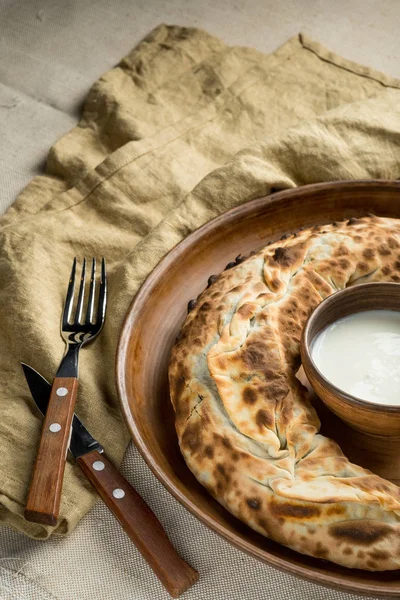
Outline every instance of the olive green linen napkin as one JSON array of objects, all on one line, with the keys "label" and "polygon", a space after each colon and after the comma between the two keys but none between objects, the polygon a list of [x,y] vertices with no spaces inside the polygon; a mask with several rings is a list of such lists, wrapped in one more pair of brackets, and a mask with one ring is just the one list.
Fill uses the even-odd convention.
[{"label": "olive green linen napkin", "polygon": [[96,500],[96,495],[71,460],[67,463],[59,524],[55,529],[24,521],[23,509],[42,421],[30,397],[19,363],[28,362],[51,380],[64,350],[58,328],[72,257],[106,256],[109,276],[109,303],[105,328],[95,342],[82,351],[80,361],[81,383],[76,411],[116,463],[120,462],[129,439],[118,405],[114,377],[115,352],[123,317],[139,286],[161,258],[186,235],[226,209],[277,189],[336,179],[400,177],[400,82],[338,57],[301,35],[292,39],[268,57],[250,48],[229,47],[201,30],[164,26],[158,27],[115,68],[102,76],[89,93],[80,123],[50,150],[45,175],[33,179],[0,221],[0,449],[0,521],[40,539],[56,531],[64,534],[71,531]]}]

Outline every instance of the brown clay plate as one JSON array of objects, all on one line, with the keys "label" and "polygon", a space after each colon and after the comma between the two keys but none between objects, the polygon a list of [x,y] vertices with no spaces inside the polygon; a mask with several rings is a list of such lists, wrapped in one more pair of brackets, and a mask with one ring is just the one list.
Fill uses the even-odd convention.
[{"label": "brown clay plate", "polygon": [[[153,472],[164,485],[190,512],[236,547],[277,568],[320,584],[360,594],[400,598],[400,571],[373,573],[350,569],[300,554],[271,541],[257,533],[235,518],[216,502],[196,480],[187,467],[180,453],[174,427],[174,414],[169,398],[167,371],[170,350],[186,314],[188,301],[198,295],[206,286],[209,276],[223,270],[226,264],[240,254],[247,255],[250,251],[260,249],[270,240],[302,227],[326,223],[369,213],[400,218],[400,182],[378,181],[353,181],[311,185],[275,193],[267,197],[254,200],[231,210],[203,226],[180,243],[164,258],[150,275],[136,296],[127,314],[120,337],[117,359],[117,383],[123,412],[134,441]],[[331,413],[325,411],[320,417],[323,423],[323,431],[333,437],[347,439],[346,452],[357,457],[358,449],[352,449],[350,436],[345,435]],[[368,465],[368,457],[364,455],[364,464]]]}]

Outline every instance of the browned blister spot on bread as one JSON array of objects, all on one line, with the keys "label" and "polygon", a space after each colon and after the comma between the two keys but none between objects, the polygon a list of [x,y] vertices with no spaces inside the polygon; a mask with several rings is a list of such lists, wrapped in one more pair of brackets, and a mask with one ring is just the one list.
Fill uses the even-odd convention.
[{"label": "browned blister spot on bread", "polygon": [[365,259],[369,260],[374,258],[375,256],[375,251],[373,248],[369,247],[364,250],[363,249],[362,255]]},{"label": "browned blister spot on bread", "polygon": [[346,522],[331,526],[329,529],[331,535],[338,540],[350,542],[355,544],[368,546],[373,544],[387,535],[391,532],[391,527],[383,523],[379,523],[365,520],[359,520],[361,521]]},{"label": "browned blister spot on bread", "polygon": [[391,254],[390,248],[389,248],[387,244],[380,244],[377,249],[380,255],[383,256],[387,256]]},{"label": "browned blister spot on bread", "polygon": [[256,422],[259,428],[261,429],[264,427],[269,428],[273,427],[274,423],[274,419],[272,415],[267,411],[263,409],[261,409],[257,412],[256,417]]},{"label": "browned blister spot on bread", "polygon": [[248,319],[252,317],[253,312],[253,308],[251,304],[245,304],[239,308],[237,312],[237,313],[245,319]]},{"label": "browned blister spot on bread", "polygon": [[387,241],[388,245],[391,249],[395,249],[399,248],[399,244],[397,240],[394,237],[390,236]]},{"label": "browned blister spot on bread", "polygon": [[189,423],[186,428],[182,437],[181,444],[183,449],[191,452],[192,453],[197,453],[200,449],[202,445],[202,439],[201,426],[199,422]]},{"label": "browned blister spot on bread", "polygon": [[248,344],[246,348],[240,353],[240,357],[243,361],[245,366],[251,371],[262,371],[266,370],[270,367],[270,363],[268,359],[268,351],[267,346],[260,341],[254,341],[250,344]]},{"label": "browned blister spot on bread", "polygon": [[390,556],[389,552],[377,550],[373,550],[375,551],[370,552],[370,557],[376,560],[385,560],[389,558]]},{"label": "browned blister spot on bread", "polygon": [[321,509],[316,505],[301,505],[287,502],[279,504],[277,503],[271,503],[269,508],[273,516],[280,518],[282,517],[290,519],[303,520],[308,520],[317,517],[321,514]]},{"label": "browned blister spot on bread", "polygon": [[329,549],[327,546],[323,546],[321,542],[318,542],[314,551],[314,556],[318,558],[325,558],[327,557],[329,553]]},{"label": "browned blister spot on bread", "polygon": [[345,257],[350,255],[350,251],[345,245],[341,244],[333,251],[332,256],[337,257]]},{"label": "browned blister spot on bread", "polygon": [[329,516],[335,515],[335,516],[339,515],[343,515],[347,512],[344,506],[337,504],[333,504],[332,506],[328,507],[326,511],[326,515]]},{"label": "browned blister spot on bread", "polygon": [[245,404],[254,404],[257,400],[257,395],[254,389],[250,387],[246,387],[243,391],[243,400]]},{"label": "browned blister spot on bread", "polygon": [[255,498],[251,498],[246,500],[247,505],[253,510],[259,510],[261,507],[261,503],[259,499]]},{"label": "browned blister spot on bread", "polygon": [[210,445],[206,445],[204,448],[204,453],[206,457],[212,459],[214,456],[214,450],[212,446]]}]

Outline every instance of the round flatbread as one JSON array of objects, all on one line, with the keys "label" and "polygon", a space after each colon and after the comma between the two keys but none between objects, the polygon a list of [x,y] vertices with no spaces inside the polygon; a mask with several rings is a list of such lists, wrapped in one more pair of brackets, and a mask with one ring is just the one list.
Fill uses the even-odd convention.
[{"label": "round flatbread", "polygon": [[350,462],[335,442],[319,434],[320,422],[304,388],[295,376],[300,364],[300,339],[303,326],[313,309],[327,296],[348,286],[371,281],[400,281],[400,221],[369,216],[300,231],[271,244],[245,260],[238,258],[233,267],[211,278],[211,284],[200,296],[187,317],[172,352],[169,371],[171,397],[176,415],[176,426],[180,447],[187,464],[196,477],[226,509],[260,533],[299,552],[350,567],[372,570],[396,569],[400,567],[400,489],[393,484]]}]

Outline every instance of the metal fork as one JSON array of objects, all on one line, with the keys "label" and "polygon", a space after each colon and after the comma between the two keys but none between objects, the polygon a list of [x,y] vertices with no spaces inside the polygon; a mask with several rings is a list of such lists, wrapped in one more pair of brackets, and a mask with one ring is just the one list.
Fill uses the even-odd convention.
[{"label": "metal fork", "polygon": [[42,429],[38,453],[33,471],[24,515],[27,520],[48,525],[55,525],[58,519],[66,456],[68,448],[72,422],[78,387],[78,358],[81,347],[96,337],[100,332],[104,324],[107,298],[107,283],[105,261],[103,257],[101,265],[101,273],[96,315],[94,319],[94,311],[96,292],[96,260],[93,258],[87,308],[84,321],[82,320],[85,296],[86,270],[86,260],[84,258],[75,314],[71,322],[73,306],[76,274],[76,257],[73,262],[61,323],[61,335],[66,345],[66,350],[55,377]]}]

